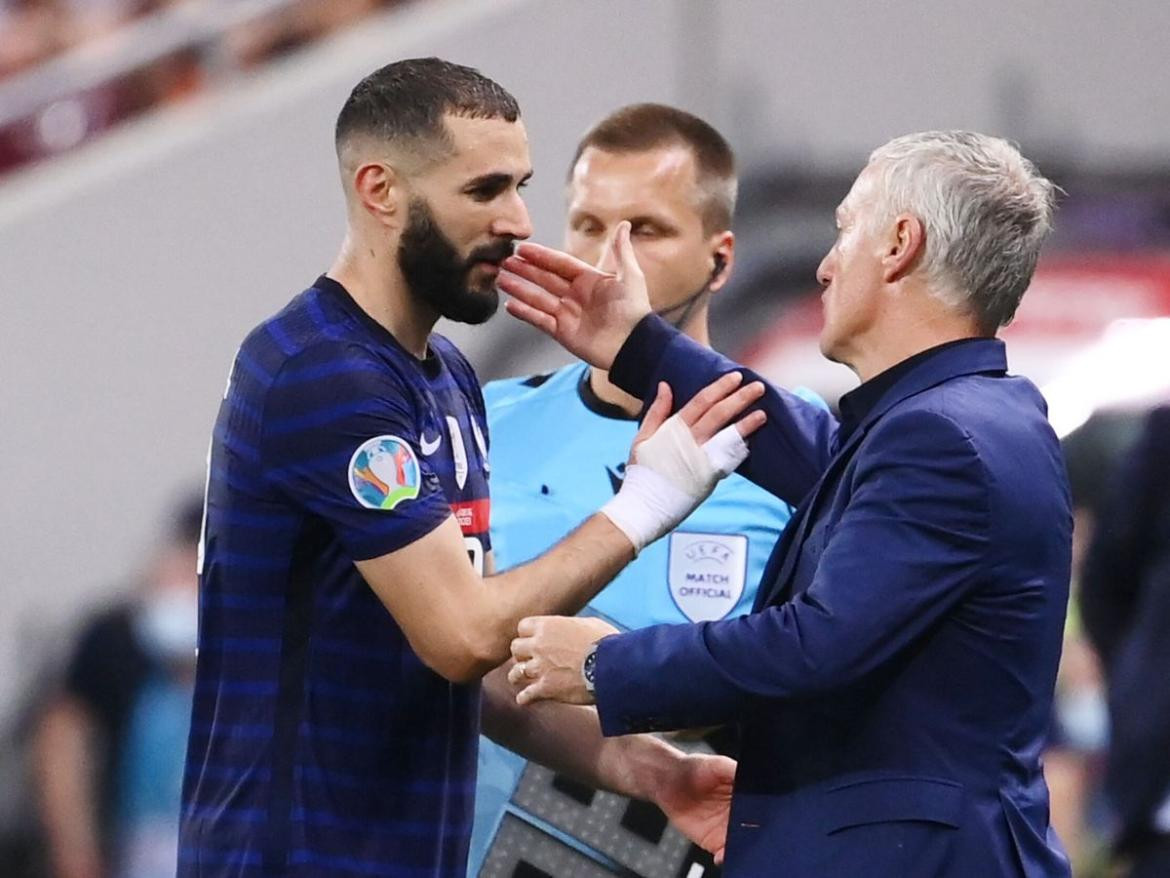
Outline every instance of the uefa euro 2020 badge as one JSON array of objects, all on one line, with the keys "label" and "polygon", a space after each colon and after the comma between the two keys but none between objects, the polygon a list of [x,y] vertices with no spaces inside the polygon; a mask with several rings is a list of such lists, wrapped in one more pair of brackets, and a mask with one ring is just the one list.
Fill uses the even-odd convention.
[{"label": "uefa euro 2020 badge", "polygon": [[348,469],[348,479],[351,492],[362,506],[374,509],[391,510],[401,503],[418,497],[422,479],[418,460],[410,444],[398,436],[382,435],[368,440],[361,444],[351,458]]}]

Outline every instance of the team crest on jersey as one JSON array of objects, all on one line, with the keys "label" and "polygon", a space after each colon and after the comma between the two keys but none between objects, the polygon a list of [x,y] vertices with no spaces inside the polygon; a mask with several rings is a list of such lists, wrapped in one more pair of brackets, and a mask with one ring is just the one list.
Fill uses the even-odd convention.
[{"label": "team crest on jersey", "polygon": [[410,444],[398,436],[382,435],[368,440],[360,445],[351,458],[348,470],[348,479],[351,492],[361,505],[368,508],[391,510],[401,503],[418,497],[422,479],[418,460]]},{"label": "team crest on jersey", "polygon": [[738,602],[743,593],[745,584],[748,540],[744,535],[673,532],[669,542],[668,581],[671,597],[680,610],[693,622],[718,620],[728,615]]}]

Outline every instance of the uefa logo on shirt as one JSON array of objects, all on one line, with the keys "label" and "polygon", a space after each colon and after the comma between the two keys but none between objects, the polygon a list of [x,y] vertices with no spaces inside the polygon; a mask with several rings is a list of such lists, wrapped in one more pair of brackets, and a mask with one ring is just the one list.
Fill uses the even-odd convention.
[{"label": "uefa logo on shirt", "polygon": [[374,509],[391,510],[404,501],[415,499],[420,494],[421,472],[415,452],[404,439],[391,435],[384,435],[370,439],[360,445],[351,458],[348,470],[348,479],[351,492],[362,506]]}]

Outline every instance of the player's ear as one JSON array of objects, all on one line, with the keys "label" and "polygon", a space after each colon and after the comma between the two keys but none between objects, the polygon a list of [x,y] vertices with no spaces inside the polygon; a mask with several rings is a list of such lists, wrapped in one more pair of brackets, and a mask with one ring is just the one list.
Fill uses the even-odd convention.
[{"label": "player's ear", "polygon": [[400,174],[391,166],[383,162],[368,162],[358,166],[354,172],[353,185],[358,201],[371,216],[384,225],[393,225],[401,213],[404,200],[404,181]]}]

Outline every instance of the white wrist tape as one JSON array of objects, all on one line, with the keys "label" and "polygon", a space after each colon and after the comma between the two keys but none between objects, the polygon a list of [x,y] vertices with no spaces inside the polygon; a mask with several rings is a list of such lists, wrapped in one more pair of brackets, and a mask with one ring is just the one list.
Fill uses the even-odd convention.
[{"label": "white wrist tape", "polygon": [[691,495],[681,490],[666,477],[645,465],[631,464],[626,469],[622,485],[618,493],[601,507],[601,511],[623,532],[633,545],[636,553],[671,529],[688,514],[695,504]]},{"label": "white wrist tape", "polygon": [[709,495],[718,481],[731,472],[747,457],[748,447],[734,426],[726,427],[701,447],[696,443],[688,428],[676,414],[668,419],[654,434],[635,449],[633,464],[627,468],[621,490],[600,509],[631,541],[636,553],[677,526]]}]

